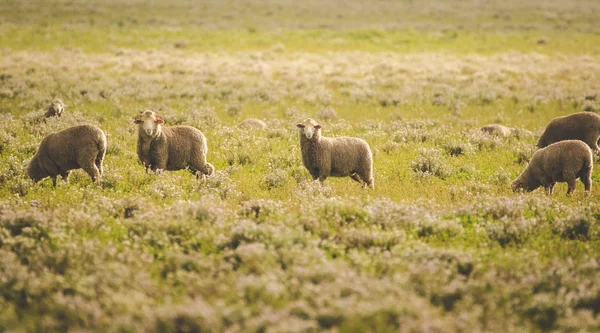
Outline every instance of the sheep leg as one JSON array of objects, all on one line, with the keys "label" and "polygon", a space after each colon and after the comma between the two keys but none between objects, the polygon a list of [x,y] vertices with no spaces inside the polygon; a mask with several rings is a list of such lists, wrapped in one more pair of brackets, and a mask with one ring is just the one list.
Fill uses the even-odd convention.
[{"label": "sheep leg", "polygon": [[567,180],[568,185],[568,189],[567,194],[568,196],[572,195],[576,187],[576,178],[571,178]]},{"label": "sheep leg", "polygon": [[580,178],[584,185],[585,191],[585,196],[589,196],[591,192],[592,181],[591,176],[591,170],[588,170],[585,174],[580,177]]},{"label": "sheep leg", "polygon": [[82,169],[91,177],[93,182],[97,185],[100,185],[100,174],[99,170],[96,165],[93,161],[90,162],[82,165]]},{"label": "sheep leg", "polygon": [[583,141],[587,143],[590,147],[594,153],[596,153],[600,152],[600,148],[598,145],[598,137],[596,133],[591,133],[586,136]]},{"label": "sheep leg", "polygon": [[553,190],[555,183],[549,183],[549,184],[545,186],[545,190],[547,195],[549,195],[553,194]]},{"label": "sheep leg", "polygon": [[152,165],[152,171],[156,173],[161,173],[167,169],[167,159],[164,159]]},{"label": "sheep leg", "polygon": [[318,178],[321,183],[323,183],[329,175],[329,172],[325,171],[326,170],[321,170],[319,173]]},{"label": "sheep leg", "polygon": [[55,175],[51,177],[52,179],[53,187],[56,187],[57,183],[57,179],[58,175]]},{"label": "sheep leg", "polygon": [[69,180],[68,178],[70,174],[70,171],[65,171],[60,174],[65,183],[69,184]]},{"label": "sheep leg", "polygon": [[310,174],[313,179],[313,181],[319,179],[320,172],[319,169],[309,169],[309,172]]},{"label": "sheep leg", "polygon": [[107,149],[101,149],[98,153],[98,154],[95,160],[95,164],[99,171],[100,175],[104,174],[103,173],[103,160],[105,156],[106,150]]}]

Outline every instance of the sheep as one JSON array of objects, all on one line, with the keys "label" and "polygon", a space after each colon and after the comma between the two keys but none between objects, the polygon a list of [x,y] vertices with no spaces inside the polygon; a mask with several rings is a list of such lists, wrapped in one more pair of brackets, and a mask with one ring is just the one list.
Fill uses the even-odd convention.
[{"label": "sheep", "polygon": [[543,148],[551,144],[564,140],[580,140],[586,143],[596,154],[600,153],[600,148],[598,145],[598,140],[600,137],[600,115],[590,112],[581,112],[570,115],[555,118],[549,122],[537,143],[537,148]]},{"label": "sheep", "polygon": [[139,125],[138,132],[137,153],[140,160],[146,169],[146,171],[160,172],[164,170],[176,170],[187,169],[198,177],[201,176],[196,172],[200,171],[204,175],[212,175],[214,172],[214,166],[206,161],[206,157],[208,150],[206,138],[202,132],[195,128],[190,126],[179,126],[163,127],[164,121],[162,117],[151,110],[147,110],[134,117],[134,123]]},{"label": "sheep", "polygon": [[96,185],[100,184],[103,168],[102,164],[107,148],[107,141],[106,136],[102,130],[94,125],[85,124],[76,126],[54,133],[50,134],[43,139],[36,153],[29,163],[27,170],[28,175],[35,183],[49,176],[52,178],[53,186],[56,187],[57,177],[59,174],[64,181],[68,183],[68,178],[71,170],[82,168],[91,178]]},{"label": "sheep", "polygon": [[529,131],[521,129],[515,128],[511,128],[498,124],[491,124],[483,126],[478,130],[489,135],[501,137],[505,137],[512,136],[519,138],[526,136],[532,136],[533,134]]},{"label": "sheep", "polygon": [[554,143],[544,148],[537,150],[533,155],[526,169],[512,182],[511,186],[513,191],[517,191],[521,189],[528,191],[532,191],[543,185],[548,195],[552,194],[554,186],[556,182],[568,182],[568,190],[567,195],[571,195],[574,191],[576,187],[576,179],[580,178],[584,185],[586,196],[590,194],[592,181],[591,177],[593,169],[592,152],[588,145],[584,142],[579,140],[567,140]]},{"label": "sheep", "polygon": [[490,124],[480,128],[480,131],[487,134],[494,136],[497,136],[506,137],[512,134],[512,129],[508,127],[498,124]]},{"label": "sheep", "polygon": [[263,121],[259,119],[255,118],[249,118],[240,123],[239,126],[243,128],[247,128],[249,129],[253,128],[258,129],[264,129],[268,127],[266,123]]},{"label": "sheep", "polygon": [[322,184],[326,178],[330,176],[335,177],[343,177],[348,176],[354,180],[362,184],[363,188],[369,186],[374,189],[373,162],[373,157],[372,152],[367,142],[359,138],[347,137],[330,138],[321,136],[321,130],[322,126],[313,119],[309,118],[296,125],[299,129],[301,151],[303,164],[308,170],[314,180],[319,180]]},{"label": "sheep", "polygon": [[63,112],[64,112],[64,108],[66,105],[59,99],[54,99],[49,105],[47,112],[46,111],[45,116],[46,118],[55,117],[61,117]]}]

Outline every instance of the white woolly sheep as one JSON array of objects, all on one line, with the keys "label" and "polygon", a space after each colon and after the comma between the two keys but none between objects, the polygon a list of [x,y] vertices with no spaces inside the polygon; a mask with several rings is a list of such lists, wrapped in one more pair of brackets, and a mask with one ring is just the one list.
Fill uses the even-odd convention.
[{"label": "white woolly sheep", "polygon": [[36,183],[46,177],[52,177],[53,185],[56,186],[57,176],[60,175],[66,183],[71,170],[81,168],[89,175],[96,184],[100,184],[100,178],[103,172],[102,164],[107,148],[107,140],[103,131],[99,128],[95,126],[86,124],[72,127],[59,132],[50,134],[43,139],[36,153],[30,162],[27,171],[30,178]]},{"label": "white woolly sheep", "polygon": [[591,177],[593,168],[592,157],[592,152],[588,145],[584,142],[579,140],[567,140],[560,141],[538,150],[534,153],[526,169],[522,172],[520,176],[512,182],[511,186],[514,192],[521,189],[528,191],[532,191],[543,185],[548,195],[552,194],[554,186],[556,182],[568,182],[568,190],[567,195],[571,195],[576,187],[576,182],[577,178],[581,179],[585,188],[585,194],[589,195],[592,183]]},{"label": "white woolly sheep", "polygon": [[53,117],[61,117],[63,112],[64,112],[64,108],[66,105],[59,99],[54,99],[49,105],[47,112],[46,111],[45,116],[46,118]]},{"label": "white woolly sheep", "polygon": [[214,166],[206,161],[206,157],[208,150],[206,138],[202,132],[195,128],[190,126],[179,126],[163,127],[164,121],[162,117],[150,110],[146,110],[134,118],[134,123],[139,125],[138,134],[137,153],[140,160],[145,167],[147,173],[150,170],[155,171],[188,169],[199,178],[198,171],[205,175],[212,175],[214,171]]},{"label": "white woolly sheep", "polygon": [[249,118],[240,123],[239,126],[243,128],[249,128],[264,129],[268,127],[266,123],[263,121],[259,119],[255,118]]},{"label": "white woolly sheep", "polygon": [[302,159],[304,165],[308,170],[314,180],[318,179],[322,183],[328,176],[337,177],[344,177],[348,176],[358,182],[363,184],[363,187],[368,186],[374,189],[373,162],[373,156],[370,148],[367,142],[359,138],[347,137],[328,138],[321,135],[321,126],[314,120],[309,118],[297,124],[299,130]]},{"label": "white woolly sheep", "polygon": [[539,139],[537,145],[538,148],[543,148],[553,143],[565,140],[580,140],[584,142],[596,153],[600,153],[600,148],[597,143],[600,137],[600,115],[590,112],[580,112],[571,115],[555,118],[548,123],[544,132]]}]

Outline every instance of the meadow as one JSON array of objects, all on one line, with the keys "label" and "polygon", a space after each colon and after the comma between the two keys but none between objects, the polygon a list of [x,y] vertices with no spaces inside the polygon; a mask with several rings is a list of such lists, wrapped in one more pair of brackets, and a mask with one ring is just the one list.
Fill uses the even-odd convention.
[{"label": "meadow", "polygon": [[[182,0],[168,1],[0,0],[0,332],[474,332],[594,332],[600,330],[600,167],[595,166],[591,196],[585,198],[581,181],[573,196],[566,196],[567,184],[558,183],[551,197],[540,191],[513,194],[509,183],[524,169],[546,124],[555,117],[582,111],[600,112],[600,3],[591,0],[569,1],[368,1]],[[147,175],[136,154],[137,127],[132,117],[149,108],[164,116],[167,126],[183,124],[199,128],[208,138],[208,160],[216,169],[214,176],[198,180],[186,170]],[[96,187],[82,170],[72,172],[69,184],[61,182],[54,188],[50,179],[34,184],[24,170],[45,135],[83,122],[100,126],[109,138],[102,185]],[[302,165],[296,124],[309,116],[322,123],[324,136],[355,136],[365,139],[374,151],[375,189],[364,189],[348,178],[328,178],[321,187]],[[495,122],[534,133],[501,138],[481,134],[478,127]],[[62,118],[43,118],[46,106],[55,97],[68,104]],[[266,121],[268,129],[243,129],[237,124],[252,116]]]}]

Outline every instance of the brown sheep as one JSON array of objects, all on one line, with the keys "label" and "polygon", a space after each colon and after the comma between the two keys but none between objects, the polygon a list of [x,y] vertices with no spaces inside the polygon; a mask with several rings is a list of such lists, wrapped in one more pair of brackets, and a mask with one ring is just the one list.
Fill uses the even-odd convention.
[{"label": "brown sheep", "polygon": [[54,99],[49,105],[47,112],[46,111],[45,116],[46,118],[53,117],[61,117],[63,112],[64,112],[64,108],[66,105],[59,99]]},{"label": "brown sheep", "polygon": [[581,179],[585,188],[585,194],[589,195],[592,183],[591,177],[593,168],[592,156],[592,152],[587,144],[579,140],[567,140],[560,141],[538,150],[534,153],[527,167],[518,178],[513,181],[511,185],[513,191],[517,191],[521,189],[528,191],[532,191],[543,185],[548,195],[552,194],[554,186],[556,182],[568,182],[568,190],[567,195],[571,195],[576,187],[576,182],[577,178]]},{"label": "brown sheep", "polygon": [[539,139],[537,145],[538,148],[543,148],[553,143],[565,140],[580,140],[584,142],[596,153],[600,153],[600,148],[598,145],[598,140],[600,137],[600,115],[590,112],[581,112],[570,115],[556,118],[549,122],[544,132]]},{"label": "brown sheep", "polygon": [[162,117],[150,110],[146,110],[134,118],[134,123],[139,125],[138,134],[137,153],[140,160],[145,167],[147,173],[150,170],[157,172],[165,170],[175,170],[188,169],[198,177],[198,170],[204,175],[212,175],[214,171],[214,166],[206,161],[206,157],[208,150],[206,138],[202,132],[195,128],[190,126],[179,126],[163,127],[164,121]]},{"label": "brown sheep", "polygon": [[47,177],[52,177],[53,185],[56,186],[57,176],[60,175],[66,183],[71,170],[81,168],[91,177],[93,182],[99,185],[101,176],[103,173],[102,163],[107,149],[107,140],[103,131],[95,126],[86,124],[72,127],[55,133],[50,134],[43,139],[36,153],[30,162],[27,171],[30,178],[35,182],[37,182]]},{"label": "brown sheep", "polygon": [[314,120],[309,118],[298,124],[303,165],[307,168],[314,180],[318,179],[322,183],[328,176],[337,177],[344,177],[348,176],[359,183],[363,182],[363,187],[368,186],[374,189],[373,164],[373,156],[370,148],[367,142],[359,138],[347,137],[328,138],[321,135],[321,126]]}]

